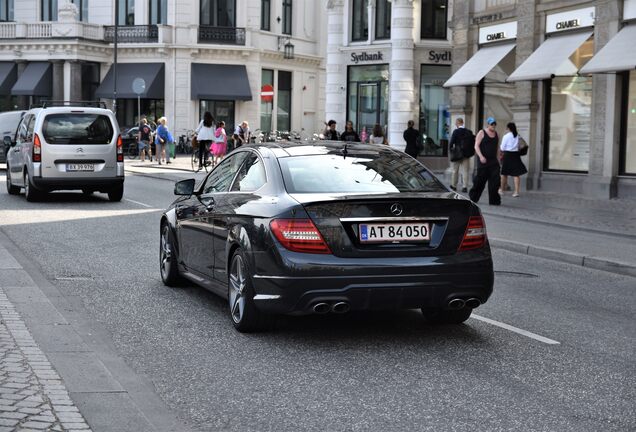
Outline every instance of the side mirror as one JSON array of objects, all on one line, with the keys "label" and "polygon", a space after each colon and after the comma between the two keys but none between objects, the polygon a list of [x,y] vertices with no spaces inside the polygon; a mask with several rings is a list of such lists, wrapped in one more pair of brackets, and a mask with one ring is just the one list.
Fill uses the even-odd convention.
[{"label": "side mirror", "polygon": [[181,196],[189,196],[194,193],[195,179],[186,179],[188,180],[183,180],[176,183],[174,189],[174,194]]},{"label": "side mirror", "polygon": [[10,136],[4,136],[3,141],[4,145],[6,148],[11,147],[14,145],[16,145],[15,144],[14,140],[13,142]]}]

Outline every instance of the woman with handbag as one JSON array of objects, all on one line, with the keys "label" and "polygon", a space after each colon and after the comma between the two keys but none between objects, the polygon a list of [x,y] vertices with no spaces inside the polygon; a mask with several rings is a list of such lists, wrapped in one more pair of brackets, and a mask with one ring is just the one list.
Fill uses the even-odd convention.
[{"label": "woman with handbag", "polygon": [[[526,174],[527,170],[521,159],[520,144],[526,143],[519,135],[515,123],[511,122],[507,124],[507,133],[503,136],[500,147],[503,157],[501,172],[501,185],[506,185],[508,176],[513,176],[514,188],[513,197],[519,197],[520,193],[520,176]],[[503,190],[499,188],[499,194],[503,196]],[[525,147],[527,148],[527,143]]]},{"label": "woman with handbag", "polygon": [[198,144],[198,154],[199,168],[200,170],[205,163],[206,167],[209,163],[208,156],[210,146],[215,137],[215,132],[214,128],[215,124],[212,114],[207,110],[204,114],[203,118],[195,131],[196,137]]}]

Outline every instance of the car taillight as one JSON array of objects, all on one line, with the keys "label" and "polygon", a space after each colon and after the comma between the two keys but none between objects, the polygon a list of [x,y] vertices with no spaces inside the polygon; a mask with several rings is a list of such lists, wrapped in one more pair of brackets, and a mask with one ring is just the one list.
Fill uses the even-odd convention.
[{"label": "car taillight", "polygon": [[482,216],[471,216],[469,219],[465,234],[459,249],[461,251],[482,248],[486,243],[487,238],[485,222]]},{"label": "car taillight", "polygon": [[119,135],[117,141],[117,152],[116,150],[117,156],[117,162],[122,162],[124,161],[123,154],[123,141],[121,135]]},{"label": "car taillight", "polygon": [[32,156],[33,162],[41,162],[41,141],[38,135],[34,133],[33,145]]},{"label": "car taillight", "polygon": [[271,221],[270,227],[277,240],[287,249],[297,252],[320,254],[331,254],[331,251],[313,222],[309,219],[276,219]]}]

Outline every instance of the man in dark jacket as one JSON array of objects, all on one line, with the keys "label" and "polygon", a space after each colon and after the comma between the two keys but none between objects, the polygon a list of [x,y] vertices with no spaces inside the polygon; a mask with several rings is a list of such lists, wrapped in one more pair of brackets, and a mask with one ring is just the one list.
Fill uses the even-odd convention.
[{"label": "man in dark jacket", "polygon": [[420,135],[418,130],[414,128],[414,120],[409,120],[407,124],[407,129],[403,133],[403,138],[406,143],[405,153],[409,155],[416,159],[419,153],[418,144],[418,140],[420,139]]},{"label": "man in dark jacket", "polygon": [[334,120],[330,120],[327,124],[327,128],[324,133],[325,139],[326,140],[338,141],[340,137],[336,129],[336,121]]},{"label": "man in dark jacket", "polygon": [[[472,140],[472,132],[464,127],[464,120],[461,118],[457,118],[455,123],[456,127],[451,136],[450,143],[450,151],[452,170],[451,183],[450,188],[456,191],[459,178],[459,174],[461,169],[463,187],[462,192],[466,193],[468,189],[469,177],[470,159],[472,156],[465,154],[467,149],[461,148],[464,141],[468,139]],[[455,151],[459,156],[459,158],[454,157]],[[473,141],[468,145],[474,145],[474,141]]]}]

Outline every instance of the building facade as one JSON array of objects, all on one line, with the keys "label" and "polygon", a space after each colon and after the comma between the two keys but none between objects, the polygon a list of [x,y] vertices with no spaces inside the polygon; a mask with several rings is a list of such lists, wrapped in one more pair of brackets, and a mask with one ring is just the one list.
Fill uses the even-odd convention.
[{"label": "building facade", "polygon": [[636,35],[636,0],[620,0],[576,1],[572,0],[477,0],[469,2],[456,2],[452,14],[453,42],[452,76],[444,85],[451,90],[451,117],[466,117],[470,128],[477,130],[483,127],[488,116],[497,118],[499,134],[504,135],[506,122],[515,121],[520,133],[530,145],[529,154],[523,158],[529,170],[526,184],[527,188],[607,198],[618,197],[636,198]]},{"label": "building facade", "polygon": [[[229,129],[244,120],[249,121],[252,130],[306,131],[312,133],[320,130],[324,116],[325,73],[324,68],[324,4],[306,0],[118,0],[118,11],[114,0],[3,0],[0,16],[0,110],[23,108],[42,99],[63,100],[93,100],[100,98],[111,104],[116,99],[117,116],[122,128],[137,124],[138,111],[150,118],[166,117],[170,129],[178,135],[194,128],[207,109]],[[117,59],[115,68],[115,20],[117,20]]]},{"label": "building facade", "polygon": [[451,130],[450,107],[450,91],[441,85],[451,76],[451,33],[448,28],[448,20],[452,15],[452,4],[446,0],[328,0],[327,4],[326,117],[337,121],[341,132],[346,120],[351,120],[361,137],[370,136],[374,125],[379,124],[383,129],[391,145],[401,150],[406,146],[402,136],[409,120],[413,120],[423,137],[424,149],[420,156],[432,169],[445,169],[448,165],[448,143]]}]

